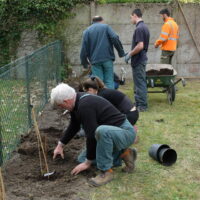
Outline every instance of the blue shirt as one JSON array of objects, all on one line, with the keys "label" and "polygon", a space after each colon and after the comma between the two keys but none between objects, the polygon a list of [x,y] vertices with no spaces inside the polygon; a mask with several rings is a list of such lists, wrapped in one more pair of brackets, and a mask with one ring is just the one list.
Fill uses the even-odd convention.
[{"label": "blue shirt", "polygon": [[121,43],[117,34],[113,31],[111,27],[106,24],[101,23],[97,22],[88,27],[83,33],[82,46],[80,55],[81,63],[84,66],[88,64],[87,58],[91,62],[89,63],[94,64],[111,60],[115,60],[114,50],[114,46],[118,52],[119,57],[123,57],[125,53],[124,52],[123,47]]},{"label": "blue shirt", "polygon": [[137,54],[131,57],[131,63],[132,67],[133,67],[139,64],[143,64],[147,62],[148,59],[146,54],[147,54],[149,44],[149,40],[150,36],[149,30],[145,23],[142,21],[138,22],[136,25],[135,33],[134,31],[132,42],[132,50],[134,49],[136,45],[140,42],[143,42],[144,46],[144,49]]}]

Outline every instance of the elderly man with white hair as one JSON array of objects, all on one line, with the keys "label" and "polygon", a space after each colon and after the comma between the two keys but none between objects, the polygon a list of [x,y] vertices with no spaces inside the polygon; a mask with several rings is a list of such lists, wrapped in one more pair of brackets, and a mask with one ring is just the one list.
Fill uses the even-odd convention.
[{"label": "elderly man with white hair", "polygon": [[71,115],[71,121],[63,136],[58,143],[57,147],[55,148],[53,158],[60,154],[62,158],[64,158],[63,147],[66,144],[75,136],[82,126],[86,135],[86,156],[85,160],[74,168],[70,174],[75,175],[83,171],[89,169],[95,160],[97,167],[102,173],[95,177],[90,179],[89,183],[95,186],[103,185],[109,182],[113,179],[113,172],[112,167],[121,165],[121,159],[125,162],[124,172],[132,172],[135,167],[135,162],[137,155],[136,150],[128,147],[134,142],[135,137],[135,133],[132,125],[129,123],[124,114],[120,113],[112,104],[105,99],[101,97],[81,92],[76,93],[74,89],[66,84],[62,83],[52,89],[51,96],[51,103],[61,108],[69,110]]}]

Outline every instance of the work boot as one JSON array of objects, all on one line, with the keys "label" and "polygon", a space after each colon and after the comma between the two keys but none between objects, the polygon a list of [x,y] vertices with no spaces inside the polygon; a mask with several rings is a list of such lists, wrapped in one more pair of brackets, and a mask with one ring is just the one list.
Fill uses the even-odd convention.
[{"label": "work boot", "polygon": [[135,162],[137,158],[137,153],[136,149],[127,148],[121,156],[120,156],[125,163],[126,166],[123,169],[122,167],[122,171],[129,173],[130,173],[134,170],[135,166]]},{"label": "work boot", "polygon": [[114,170],[110,169],[108,170],[104,172],[103,172],[95,177],[96,178],[92,178],[89,180],[89,184],[97,187],[102,185],[106,184],[112,180],[114,175],[113,176],[113,171]]}]

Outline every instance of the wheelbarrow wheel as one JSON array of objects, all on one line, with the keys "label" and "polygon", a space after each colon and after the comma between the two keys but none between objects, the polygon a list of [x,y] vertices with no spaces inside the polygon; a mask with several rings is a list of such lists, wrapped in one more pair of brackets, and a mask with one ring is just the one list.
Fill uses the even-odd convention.
[{"label": "wheelbarrow wheel", "polygon": [[176,91],[175,86],[173,86],[167,90],[167,95],[169,103],[172,104],[173,102],[174,100],[175,102]]}]

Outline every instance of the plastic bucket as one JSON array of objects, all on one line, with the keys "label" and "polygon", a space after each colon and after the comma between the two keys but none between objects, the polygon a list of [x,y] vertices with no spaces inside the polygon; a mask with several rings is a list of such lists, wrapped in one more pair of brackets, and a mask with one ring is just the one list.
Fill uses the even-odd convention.
[{"label": "plastic bucket", "polygon": [[164,165],[169,166],[175,163],[177,159],[177,154],[175,150],[170,148],[162,148],[159,153],[159,162],[163,164]]},{"label": "plastic bucket", "polygon": [[149,156],[158,161],[159,161],[159,153],[161,149],[166,148],[170,148],[168,145],[164,144],[154,144],[150,147],[149,152]]},{"label": "plastic bucket", "polygon": [[170,148],[170,146],[165,144],[154,144],[150,147],[149,152],[149,156],[153,158],[155,160],[166,166],[169,166],[175,163],[177,159],[177,154],[175,150]]}]

